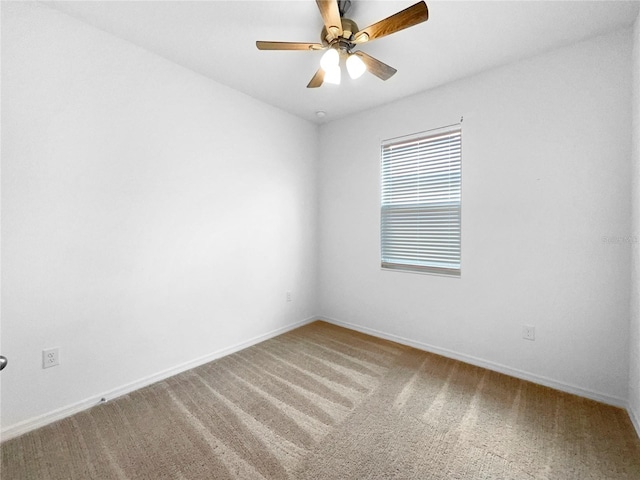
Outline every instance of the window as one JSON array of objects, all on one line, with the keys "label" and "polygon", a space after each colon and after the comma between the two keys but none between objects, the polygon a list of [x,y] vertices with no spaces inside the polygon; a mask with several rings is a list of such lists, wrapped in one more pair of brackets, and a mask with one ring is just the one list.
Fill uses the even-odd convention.
[{"label": "window", "polygon": [[461,129],[459,125],[384,141],[381,147],[382,190],[381,213],[381,259],[383,268],[459,276],[461,256]]}]

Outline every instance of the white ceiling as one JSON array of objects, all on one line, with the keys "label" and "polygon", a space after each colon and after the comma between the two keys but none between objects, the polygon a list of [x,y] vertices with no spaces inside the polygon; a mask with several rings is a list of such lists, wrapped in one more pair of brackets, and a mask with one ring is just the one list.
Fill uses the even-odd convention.
[{"label": "white ceiling", "polygon": [[[369,73],[356,81],[343,74],[342,86],[325,85],[317,89],[307,89],[306,85],[317,69],[322,51],[257,51],[255,40],[319,42],[322,20],[314,0],[262,1],[98,1],[44,2],[51,6],[210,78],[305,119],[320,123],[367,109],[522,58],[631,25],[638,14],[640,1],[427,1],[430,17],[427,22],[359,47],[365,52],[398,69],[398,73],[385,83]],[[348,15],[363,28],[413,4],[418,0],[391,1],[352,0],[352,7]],[[316,118],[315,111],[327,111],[326,119]]]}]

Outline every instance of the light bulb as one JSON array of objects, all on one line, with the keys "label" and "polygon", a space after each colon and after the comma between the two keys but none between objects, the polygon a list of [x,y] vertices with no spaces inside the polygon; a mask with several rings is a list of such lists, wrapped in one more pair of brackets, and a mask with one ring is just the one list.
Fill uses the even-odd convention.
[{"label": "light bulb", "polygon": [[321,68],[326,72],[330,70],[331,68],[339,65],[339,54],[337,50],[332,47],[325,52],[321,58],[320,63]]},{"label": "light bulb", "polygon": [[341,70],[339,65],[335,65],[325,70],[324,81],[326,83],[334,84],[339,85],[341,80]]},{"label": "light bulb", "polygon": [[366,66],[360,57],[352,53],[346,60],[346,65],[349,75],[352,79],[356,79],[363,75],[366,70]]}]

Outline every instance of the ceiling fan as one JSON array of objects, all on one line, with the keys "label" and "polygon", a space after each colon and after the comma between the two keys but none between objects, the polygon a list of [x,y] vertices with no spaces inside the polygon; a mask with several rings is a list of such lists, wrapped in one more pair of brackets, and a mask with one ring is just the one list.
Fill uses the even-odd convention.
[{"label": "ceiling fan", "polygon": [[428,9],[425,2],[421,1],[391,16],[360,30],[354,21],[344,16],[350,8],[351,0],[316,0],[319,9],[324,22],[324,26],[321,32],[321,43],[274,42],[270,41],[256,41],[256,47],[261,50],[327,50],[321,58],[320,67],[307,86],[307,88],[318,88],[325,82],[339,84],[341,75],[340,60],[344,58],[347,70],[351,78],[358,78],[367,70],[384,81],[395,74],[397,70],[361,51],[353,51],[357,46],[391,34],[428,20]]}]

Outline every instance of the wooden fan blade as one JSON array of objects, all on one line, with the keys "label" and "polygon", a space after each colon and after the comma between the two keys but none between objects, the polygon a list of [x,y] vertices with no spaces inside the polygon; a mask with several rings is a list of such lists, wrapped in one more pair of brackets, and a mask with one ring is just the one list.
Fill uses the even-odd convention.
[{"label": "wooden fan blade", "polygon": [[315,0],[321,13],[326,30],[335,37],[339,37],[343,34],[342,23],[337,0]]},{"label": "wooden fan blade", "polygon": [[319,87],[323,84],[325,73],[324,71],[321,67],[315,74],[307,86],[307,88],[315,88]]},{"label": "wooden fan blade", "polygon": [[429,16],[426,2],[422,1],[372,25],[356,33],[351,41],[354,43],[361,43],[383,37],[423,22],[427,21]]},{"label": "wooden fan blade", "polygon": [[325,48],[322,44],[314,43],[281,42],[261,41],[256,41],[256,45],[259,50],[320,50]]},{"label": "wooden fan blade", "polygon": [[386,81],[395,74],[397,70],[382,62],[361,51],[358,51],[353,53],[361,58],[363,62],[366,66],[368,71],[381,79]]}]

